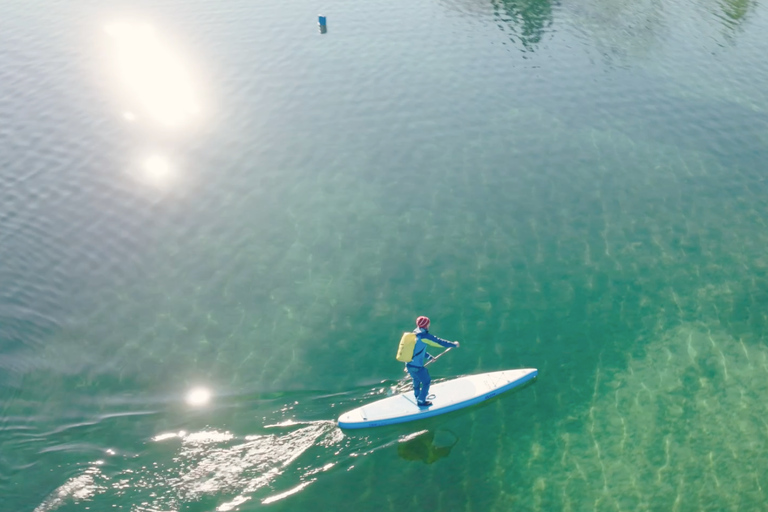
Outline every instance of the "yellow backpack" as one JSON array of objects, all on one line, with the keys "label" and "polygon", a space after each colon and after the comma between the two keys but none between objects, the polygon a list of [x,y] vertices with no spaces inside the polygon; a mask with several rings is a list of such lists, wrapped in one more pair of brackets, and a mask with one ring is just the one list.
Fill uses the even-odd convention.
[{"label": "yellow backpack", "polygon": [[401,362],[410,362],[413,357],[413,353],[416,342],[416,334],[413,332],[407,332],[402,335],[397,352],[396,359]]}]

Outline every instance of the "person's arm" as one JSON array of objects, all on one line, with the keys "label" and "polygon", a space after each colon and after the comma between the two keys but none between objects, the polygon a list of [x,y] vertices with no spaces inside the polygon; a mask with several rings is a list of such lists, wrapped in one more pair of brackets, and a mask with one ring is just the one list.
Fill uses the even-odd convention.
[{"label": "person's arm", "polygon": [[450,348],[458,346],[458,343],[445,340],[433,335],[427,331],[423,333],[422,338],[425,343],[431,346],[438,347]]}]

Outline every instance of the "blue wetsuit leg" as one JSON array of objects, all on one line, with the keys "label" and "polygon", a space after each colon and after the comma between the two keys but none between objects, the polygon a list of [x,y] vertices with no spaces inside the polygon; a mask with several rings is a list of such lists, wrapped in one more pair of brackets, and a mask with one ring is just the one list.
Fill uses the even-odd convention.
[{"label": "blue wetsuit leg", "polygon": [[406,368],[413,381],[413,391],[417,401],[419,396],[421,385],[421,381],[418,375],[419,368],[413,367],[407,364]]},{"label": "blue wetsuit leg", "polygon": [[413,380],[414,393],[418,402],[423,402],[427,400],[428,393],[430,385],[431,378],[427,369],[423,367],[414,367],[408,366],[408,371]]}]

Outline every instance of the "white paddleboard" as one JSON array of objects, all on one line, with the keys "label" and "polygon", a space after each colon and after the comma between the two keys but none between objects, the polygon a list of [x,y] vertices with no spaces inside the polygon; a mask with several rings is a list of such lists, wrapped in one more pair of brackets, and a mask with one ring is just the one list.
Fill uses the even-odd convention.
[{"label": "white paddleboard", "polygon": [[339,427],[351,429],[381,426],[411,421],[430,417],[456,410],[487,400],[501,393],[533,379],[537,376],[537,369],[514,369],[466,376],[434,384],[430,388],[430,400],[433,405],[426,407],[418,407],[412,390],[404,393],[380,400],[342,414],[338,421]]}]

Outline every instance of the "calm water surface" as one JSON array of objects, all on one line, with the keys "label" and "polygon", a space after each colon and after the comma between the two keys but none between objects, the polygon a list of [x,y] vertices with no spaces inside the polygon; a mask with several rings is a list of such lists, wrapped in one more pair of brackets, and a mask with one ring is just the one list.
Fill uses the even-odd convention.
[{"label": "calm water surface", "polygon": [[[138,512],[286,510],[399,511],[761,510],[768,499],[768,343],[768,273],[765,163],[768,159],[768,8],[750,0],[592,1],[503,0],[186,2],[9,1],[0,20],[0,507],[9,511],[121,510]],[[432,332],[463,344],[432,367],[435,379],[522,366],[540,369],[536,384],[473,408],[418,423],[346,433],[334,426],[339,413],[385,395],[404,374],[394,358],[397,339],[419,313],[433,317]],[[328,33],[320,34],[315,17],[328,15]]]}]

